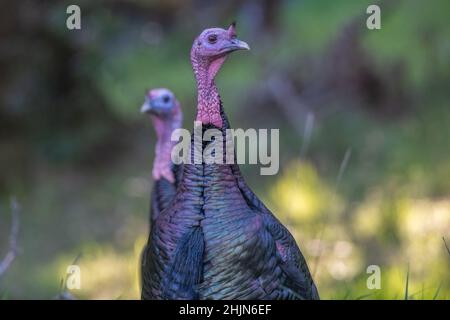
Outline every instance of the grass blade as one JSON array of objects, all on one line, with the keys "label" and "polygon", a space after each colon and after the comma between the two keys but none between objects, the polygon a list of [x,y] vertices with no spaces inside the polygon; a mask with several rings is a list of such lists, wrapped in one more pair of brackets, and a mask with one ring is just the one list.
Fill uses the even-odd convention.
[{"label": "grass blade", "polygon": [[368,293],[370,294],[366,294],[356,297],[355,300],[362,300],[370,296],[374,295],[374,293]]},{"label": "grass blade", "polygon": [[404,299],[407,300],[408,300],[409,283],[409,271],[410,273],[409,266],[409,262],[408,265],[406,279],[405,294]]},{"label": "grass blade", "polygon": [[442,283],[440,283],[434,295],[432,300],[436,300],[439,294],[441,287]]},{"label": "grass blade", "polygon": [[424,287],[424,283],[422,283],[422,289],[421,294],[422,292],[421,296],[421,300],[424,300],[424,292],[425,288]]},{"label": "grass blade", "polygon": [[342,300],[346,300],[350,297],[351,293],[351,289],[349,288],[348,288],[345,295],[342,299]]}]

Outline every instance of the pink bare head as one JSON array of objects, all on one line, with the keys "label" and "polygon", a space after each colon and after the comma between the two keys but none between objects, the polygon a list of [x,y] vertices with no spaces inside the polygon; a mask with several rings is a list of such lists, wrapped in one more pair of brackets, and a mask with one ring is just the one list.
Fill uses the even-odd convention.
[{"label": "pink bare head", "polygon": [[213,60],[236,50],[248,50],[250,49],[247,43],[238,39],[235,30],[235,23],[232,23],[228,29],[214,28],[205,29],[195,40],[192,49],[191,53],[198,58],[202,58],[210,60]]},{"label": "pink bare head", "polygon": [[[223,62],[225,57],[230,53],[239,50],[248,50],[250,49],[247,43],[238,39],[237,38],[235,27],[235,23],[232,23],[228,29],[214,28],[205,29],[194,41],[191,51],[191,58],[195,71],[200,65],[209,69],[210,66],[215,66],[216,71],[211,69],[210,76],[214,76],[220,66]],[[217,67],[217,65],[216,61],[221,61]]]}]

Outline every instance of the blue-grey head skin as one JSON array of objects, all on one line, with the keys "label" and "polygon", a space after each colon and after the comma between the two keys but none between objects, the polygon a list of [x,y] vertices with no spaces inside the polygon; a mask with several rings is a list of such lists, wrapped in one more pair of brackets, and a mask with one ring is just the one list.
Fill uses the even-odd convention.
[{"label": "blue-grey head skin", "polygon": [[176,99],[174,95],[170,90],[163,88],[159,88],[155,89],[152,89],[148,91],[145,97],[145,101],[141,108],[141,113],[146,113],[153,114],[157,116],[162,116],[171,114],[173,109],[176,107]]}]

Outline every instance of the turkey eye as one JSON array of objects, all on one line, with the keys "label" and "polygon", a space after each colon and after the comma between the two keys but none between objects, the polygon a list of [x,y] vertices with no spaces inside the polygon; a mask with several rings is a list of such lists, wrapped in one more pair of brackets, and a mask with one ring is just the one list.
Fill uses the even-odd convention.
[{"label": "turkey eye", "polygon": [[168,103],[170,101],[170,97],[168,96],[164,96],[163,98],[163,102],[166,103]]},{"label": "turkey eye", "polygon": [[217,40],[217,35],[213,34],[211,35],[209,35],[208,38],[208,42],[212,44],[214,44]]}]

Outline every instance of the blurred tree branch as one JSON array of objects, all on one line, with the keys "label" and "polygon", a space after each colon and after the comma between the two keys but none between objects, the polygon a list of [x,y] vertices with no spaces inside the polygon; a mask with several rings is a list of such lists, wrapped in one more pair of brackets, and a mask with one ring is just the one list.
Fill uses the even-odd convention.
[{"label": "blurred tree branch", "polygon": [[4,258],[0,262],[0,277],[9,269],[12,263],[15,259],[18,253],[18,248],[17,241],[19,230],[19,226],[20,222],[19,219],[19,215],[20,207],[15,197],[11,197],[11,210],[12,218],[10,235],[9,240],[9,248],[7,253]]}]

